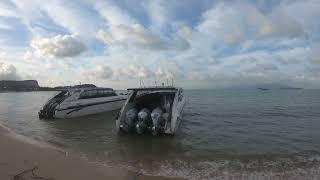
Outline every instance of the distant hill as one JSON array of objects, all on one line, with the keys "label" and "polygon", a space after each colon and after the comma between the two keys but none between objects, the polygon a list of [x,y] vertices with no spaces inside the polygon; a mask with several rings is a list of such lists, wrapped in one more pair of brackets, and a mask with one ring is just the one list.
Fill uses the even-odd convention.
[{"label": "distant hill", "polygon": [[53,88],[55,89],[59,89],[60,90],[72,88],[95,88],[96,86],[92,84],[80,84],[82,85],[68,86],[57,86]]},{"label": "distant hill", "polygon": [[36,91],[40,89],[40,87],[37,81],[35,80],[25,80],[21,81],[7,80],[1,80],[0,83],[0,91]]},{"label": "distant hill", "polygon": [[92,88],[96,87],[95,85],[91,84],[86,84],[71,86],[66,86],[48,87],[40,87],[37,81],[35,80],[24,80],[20,81],[10,80],[0,80],[0,92],[14,91],[58,91],[65,90],[71,88]]}]

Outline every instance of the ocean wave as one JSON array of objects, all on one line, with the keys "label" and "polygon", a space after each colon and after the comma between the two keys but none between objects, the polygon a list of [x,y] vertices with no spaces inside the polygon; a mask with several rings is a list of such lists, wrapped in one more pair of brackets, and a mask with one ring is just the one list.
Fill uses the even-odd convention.
[{"label": "ocean wave", "polygon": [[189,179],[232,179],[236,180],[251,179],[267,180],[272,179],[286,180],[299,179],[320,179],[320,154],[315,152],[306,152],[295,154],[289,157],[273,157],[270,159],[264,158],[250,159],[246,158],[240,159],[216,160],[201,161],[193,160],[175,160],[155,161],[151,160],[147,161],[136,161],[128,166],[131,170],[143,172],[144,174],[151,175],[173,177],[181,177]]}]

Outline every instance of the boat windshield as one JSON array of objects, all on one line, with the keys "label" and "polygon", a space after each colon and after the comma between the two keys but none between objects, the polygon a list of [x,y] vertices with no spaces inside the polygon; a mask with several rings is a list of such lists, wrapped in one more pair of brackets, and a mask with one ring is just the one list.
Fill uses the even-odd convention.
[{"label": "boat windshield", "polygon": [[84,90],[80,95],[79,99],[86,99],[95,98],[104,97],[117,96],[117,95],[113,90],[107,89],[91,89],[89,90]]}]

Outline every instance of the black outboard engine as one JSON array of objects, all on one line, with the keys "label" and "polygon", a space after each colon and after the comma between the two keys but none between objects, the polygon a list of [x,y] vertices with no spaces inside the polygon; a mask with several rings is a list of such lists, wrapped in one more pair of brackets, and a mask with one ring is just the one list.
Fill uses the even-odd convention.
[{"label": "black outboard engine", "polygon": [[125,131],[129,132],[133,130],[135,126],[137,119],[138,110],[135,108],[133,108],[129,110],[126,113],[125,122],[123,127],[122,127]]},{"label": "black outboard engine", "polygon": [[158,107],[156,108],[152,111],[151,116],[153,124],[152,130],[152,134],[155,135],[159,134],[161,130],[162,118],[163,120],[162,116],[163,112],[161,108]]},{"label": "black outboard engine", "polygon": [[136,132],[139,134],[143,134],[145,131],[148,125],[151,120],[150,110],[146,108],[143,108],[138,114],[138,119],[136,125]]},{"label": "black outboard engine", "polygon": [[49,100],[38,113],[40,119],[50,119],[54,118],[55,110],[56,106],[60,104],[64,99],[68,97],[67,95],[66,95],[68,91],[61,91],[61,92]]}]

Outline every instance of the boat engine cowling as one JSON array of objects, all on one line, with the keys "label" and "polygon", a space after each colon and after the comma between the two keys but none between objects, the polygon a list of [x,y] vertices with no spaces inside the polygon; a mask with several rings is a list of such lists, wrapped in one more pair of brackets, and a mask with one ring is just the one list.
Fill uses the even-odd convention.
[{"label": "boat engine cowling", "polygon": [[154,109],[151,114],[151,118],[153,123],[152,132],[153,135],[157,135],[159,132],[161,128],[161,123],[163,118],[162,117],[163,112],[161,108],[158,107]]},{"label": "boat engine cowling", "polygon": [[125,123],[126,125],[126,129],[129,131],[134,128],[135,124],[137,120],[137,114],[138,112],[136,108],[133,108],[129,110],[126,113]]},{"label": "boat engine cowling", "polygon": [[152,121],[149,119],[151,119],[150,110],[146,108],[143,108],[138,114],[138,120],[136,126],[136,131],[138,134],[142,134],[146,130],[148,123],[148,121]]}]

